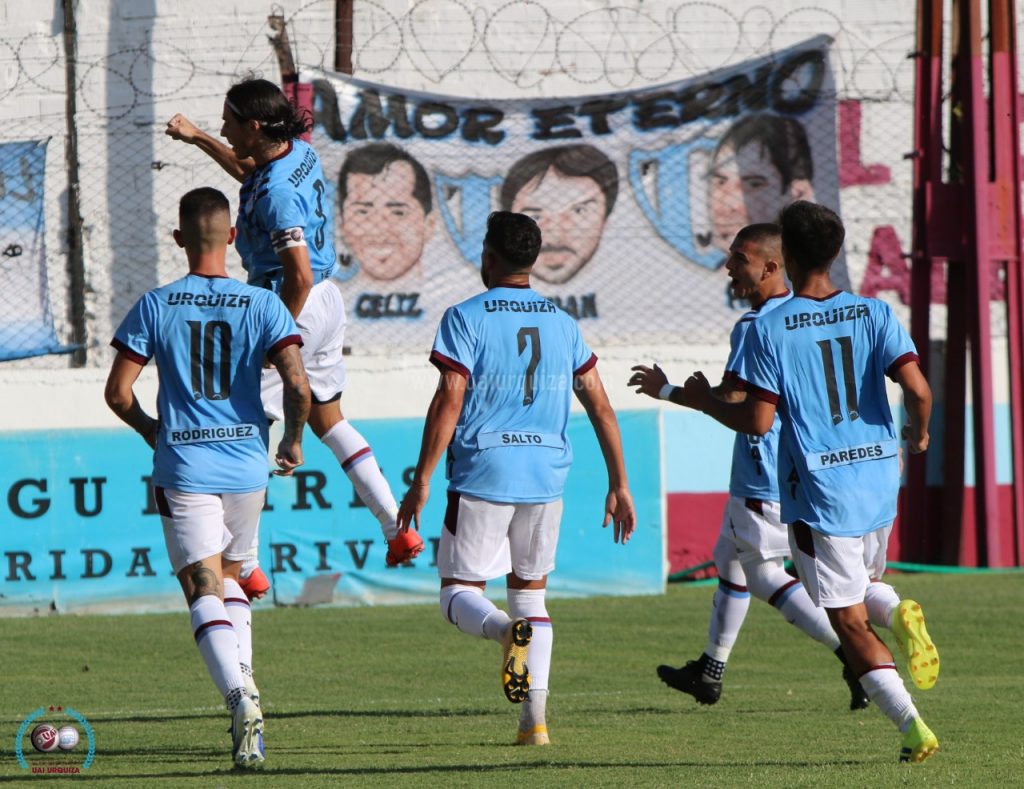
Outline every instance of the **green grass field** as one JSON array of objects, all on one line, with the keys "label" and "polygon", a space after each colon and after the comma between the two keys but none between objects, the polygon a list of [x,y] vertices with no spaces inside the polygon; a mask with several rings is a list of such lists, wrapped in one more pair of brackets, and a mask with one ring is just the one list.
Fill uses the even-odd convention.
[{"label": "green grass field", "polygon": [[[922,766],[897,765],[898,733],[875,708],[851,714],[836,658],[786,624],[776,612],[755,600],[726,674],[722,701],[709,709],[662,685],[653,672],[658,662],[680,663],[701,653],[713,587],[673,585],[666,596],[552,601],[549,608],[555,624],[555,655],[548,718],[553,744],[545,749],[512,747],[518,713],[502,696],[497,678],[500,657],[497,645],[464,636],[442,620],[436,606],[258,611],[256,675],[264,697],[268,761],[260,771],[237,772],[230,767],[228,718],[192,644],[187,614],[0,619],[3,681],[0,711],[1,782],[47,780],[19,767],[14,749],[19,721],[39,706],[69,705],[88,717],[98,743],[92,767],[71,779],[103,786],[316,786],[342,784],[365,786],[835,786],[958,785],[974,787],[1024,785],[1021,671],[1024,576],[890,576],[902,596],[921,600],[942,657],[942,674],[935,690],[913,694],[921,712],[940,739],[941,752]],[[30,766],[82,763],[82,746],[70,756],[36,754],[25,741]]]}]

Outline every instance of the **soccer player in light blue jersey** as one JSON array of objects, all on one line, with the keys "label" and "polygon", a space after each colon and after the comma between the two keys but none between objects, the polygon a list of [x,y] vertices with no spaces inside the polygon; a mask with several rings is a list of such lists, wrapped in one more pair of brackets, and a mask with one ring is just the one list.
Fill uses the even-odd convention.
[{"label": "soccer player in light blue jersey", "polygon": [[[179,113],[170,119],[165,134],[200,148],[241,184],[237,246],[250,283],[277,293],[297,321],[303,342],[302,353],[312,395],[309,425],[337,459],[361,499],[377,519],[390,546],[385,561],[393,566],[415,557],[423,548],[422,540],[397,540],[397,504],[366,440],[341,413],[340,400],[347,381],[343,353],[346,318],[340,290],[330,279],[335,267],[332,212],[324,199],[326,181],[317,152],[299,137],[311,126],[308,117],[295,109],[277,86],[264,79],[247,79],[229,88],[224,102],[221,133],[227,144],[200,130]],[[263,380],[263,404],[268,419],[282,419],[280,378],[267,370]],[[270,586],[252,558],[245,564],[244,581],[247,594],[260,597]]]},{"label": "soccer player in light blue jersey", "polygon": [[[153,486],[171,563],[189,604],[195,641],[212,678],[232,712],[233,760],[243,767],[264,761],[262,741],[263,721],[253,677],[250,607],[237,581],[242,563],[254,545],[266,487],[267,426],[260,399],[259,384],[265,359],[270,359],[283,383],[285,431],[276,455],[280,473],[287,474],[302,463],[301,436],[309,409],[309,389],[299,350],[301,342],[295,321],[275,294],[228,279],[225,268],[226,247],[234,238],[228,200],[214,188],[192,190],[181,199],[175,241],[186,250],[190,271],[185,277],[144,294],[122,321],[111,344],[118,350],[108,378],[104,397],[115,414],[138,432],[154,450]],[[147,415],[133,391],[134,382],[151,358],[159,371],[158,419]]]},{"label": "soccer player in light blue jersey", "polygon": [[706,379],[698,371],[685,382],[678,401],[706,413],[734,430],[762,435],[769,431],[777,413],[781,419],[779,478],[783,521],[788,524],[793,559],[805,589],[816,604],[825,608],[846,655],[869,697],[903,734],[900,761],[921,762],[938,750],[937,738],[923,722],[896,669],[891,653],[872,627],[891,628],[906,659],[910,675],[918,689],[930,689],[938,679],[939,659],[917,602],[900,600],[893,588],[881,582],[899,486],[899,445],[886,392],[886,374],[902,388],[908,421],[903,431],[910,453],[926,451],[932,396],[912,342],[886,303],[837,290],[828,274],[846,235],[840,217],[823,206],[799,200],[781,211],[782,249],[786,270],[793,284],[795,297],[756,322],[744,355],[742,374],[749,395],[743,403],[725,403],[714,397]]},{"label": "soccer player in light blue jersey", "polygon": [[[739,434],[735,436],[728,498],[713,558],[720,582],[714,596],[706,648],[700,657],[680,668],[664,665],[657,667],[658,676],[669,686],[693,696],[700,704],[715,704],[720,698],[725,667],[744,621],[752,595],[776,608],[786,620],[832,651],[844,665],[843,675],[850,692],[850,709],[863,709],[869,700],[853,672],[848,668],[840,643],[823,609],[816,607],[798,581],[784,570],[784,561],[790,552],[786,526],[780,519],[777,455],[780,425],[778,416],[765,436]],[[751,307],[736,323],[730,336],[730,352],[721,383],[712,390],[714,395],[730,403],[744,400],[742,364],[746,339],[756,323],[791,298],[783,275],[780,228],[771,222],[743,227],[732,242],[725,268],[729,276],[732,297],[748,301]],[[664,372],[656,366],[635,365],[629,384],[650,397],[672,400],[678,389],[669,384]]]},{"label": "soccer player in light blue jersey", "polygon": [[[574,320],[530,287],[530,273],[541,247],[541,231],[527,215],[501,211],[490,215],[483,247],[481,273],[487,291],[448,309],[440,322],[430,359],[440,371],[439,385],[428,411],[420,453],[411,487],[399,509],[399,529],[419,528],[419,516],[428,499],[430,477],[447,450],[448,504],[437,557],[442,615],[463,632],[503,644],[502,683],[506,697],[513,703],[523,703],[516,742],[526,745],[549,744],[545,712],[554,631],[545,604],[546,577],[554,568],[564,484],[573,456],[566,432],[573,391],[582,403],[595,430],[609,474],[604,524],[613,523],[613,540],[626,543],[635,529],[635,512],[628,487],[618,425],[596,368],[596,358],[584,341]],[[505,575],[510,616],[484,597],[485,581]]]}]

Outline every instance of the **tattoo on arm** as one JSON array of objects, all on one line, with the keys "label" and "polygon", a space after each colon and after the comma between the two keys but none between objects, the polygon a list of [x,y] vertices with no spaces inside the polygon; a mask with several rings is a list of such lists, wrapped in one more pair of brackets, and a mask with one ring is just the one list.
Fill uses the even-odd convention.
[{"label": "tattoo on arm", "polygon": [[281,350],[275,357],[273,361],[282,379],[284,386],[283,402],[285,414],[284,418],[286,435],[297,437],[301,434],[309,415],[310,405],[310,393],[308,381],[298,346],[292,345]]}]

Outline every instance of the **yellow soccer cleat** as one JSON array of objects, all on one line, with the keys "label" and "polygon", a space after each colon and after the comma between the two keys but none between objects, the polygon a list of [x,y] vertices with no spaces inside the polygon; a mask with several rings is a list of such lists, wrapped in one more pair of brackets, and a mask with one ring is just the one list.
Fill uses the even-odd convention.
[{"label": "yellow soccer cleat", "polygon": [[523,703],[527,697],[531,680],[526,661],[530,641],[532,637],[532,627],[526,618],[517,618],[511,623],[503,645],[503,660],[501,673],[503,690],[510,703]]},{"label": "yellow soccer cleat", "polygon": [[527,730],[520,729],[517,734],[517,745],[549,745],[550,741],[547,728],[545,724],[538,724]]},{"label": "yellow soccer cleat", "polygon": [[899,759],[899,763],[920,763],[937,752],[939,748],[938,740],[934,734],[920,718],[916,718],[904,735]]},{"label": "yellow soccer cleat", "polygon": [[940,663],[937,650],[926,628],[923,613],[919,604],[912,600],[903,600],[893,613],[891,629],[897,641],[915,685],[922,690],[930,689],[935,685],[939,674]]}]

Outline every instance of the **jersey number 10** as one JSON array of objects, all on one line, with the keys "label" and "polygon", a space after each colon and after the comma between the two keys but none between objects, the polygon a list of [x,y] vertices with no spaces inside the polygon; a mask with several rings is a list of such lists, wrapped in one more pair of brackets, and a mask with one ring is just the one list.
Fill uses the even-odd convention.
[{"label": "jersey number 10", "polygon": [[212,321],[205,323],[198,321],[187,321],[190,328],[190,360],[192,392],[194,399],[224,400],[230,396],[231,369],[231,347],[232,333],[230,324],[223,321]]}]

